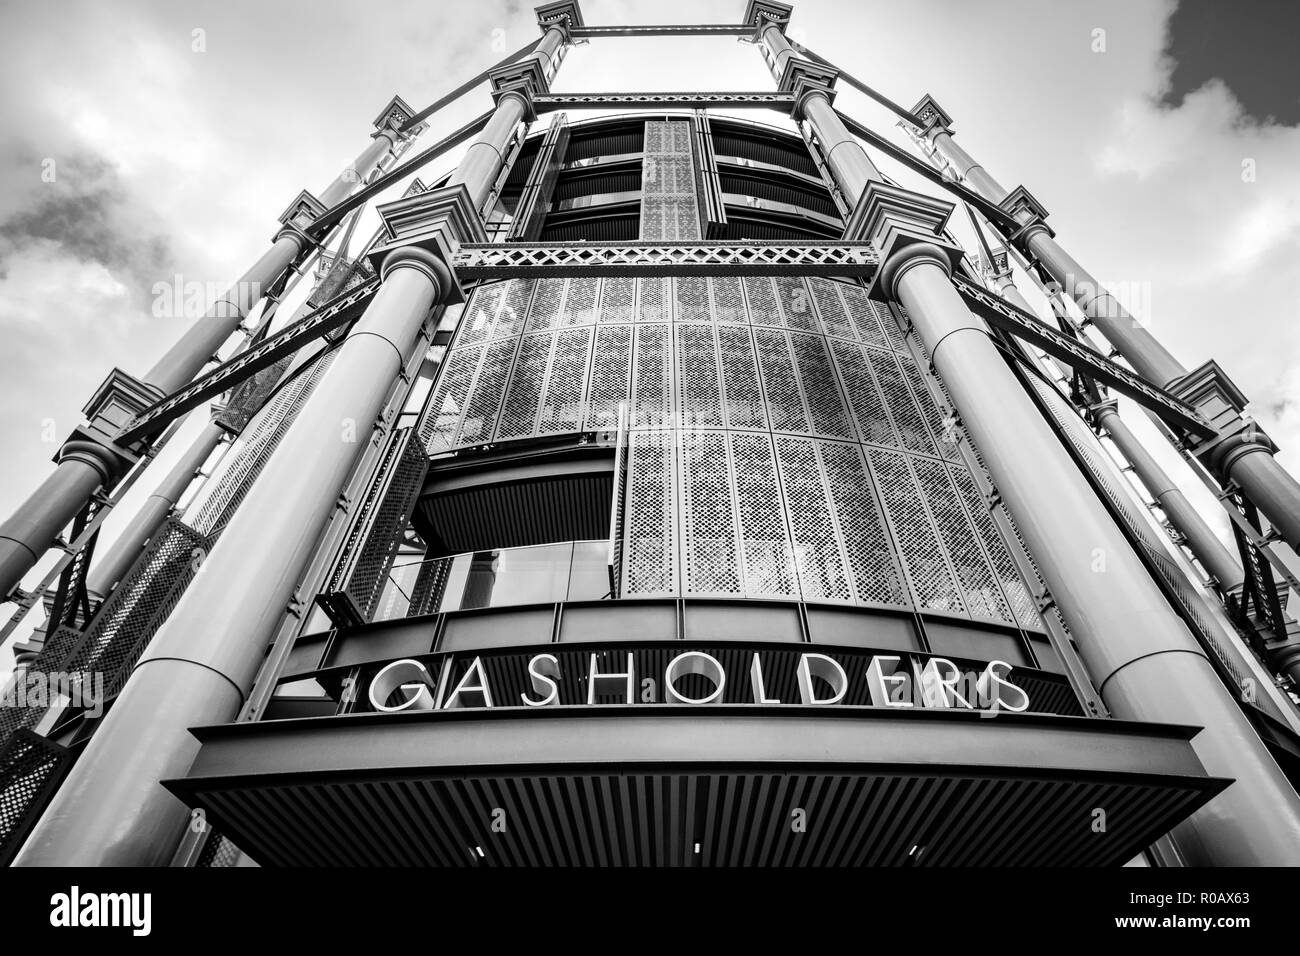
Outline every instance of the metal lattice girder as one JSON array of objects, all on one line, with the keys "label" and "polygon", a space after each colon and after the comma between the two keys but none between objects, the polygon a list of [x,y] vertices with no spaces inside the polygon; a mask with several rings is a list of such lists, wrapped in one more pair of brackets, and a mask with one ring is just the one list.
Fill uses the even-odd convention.
[{"label": "metal lattice girder", "polygon": [[525,277],[712,275],[803,275],[872,277],[879,261],[870,243],[786,243],[780,244],[688,243],[672,244],[646,242],[603,245],[550,243],[462,244],[455,260],[456,273],[462,281]]},{"label": "metal lattice girder", "polygon": [[593,39],[607,37],[675,36],[700,36],[705,35],[728,36],[752,36],[755,30],[754,25],[744,24],[700,24],[698,25],[650,25],[628,26],[587,26],[571,28],[570,34],[573,39]]},{"label": "metal lattice girder", "polygon": [[1198,436],[1213,437],[1217,432],[1209,422],[1189,405],[1019,309],[998,296],[959,276],[954,276],[952,281],[970,309],[991,324],[1035,345],[1072,368],[1089,375],[1154,412],[1171,425],[1184,429]]},{"label": "metal lattice girder", "polygon": [[287,355],[291,355],[309,342],[355,319],[379,288],[379,278],[373,278],[350,290],[257,346],[220,365],[185,388],[168,396],[139,415],[117,435],[115,441],[126,446],[157,431],[170,422]]},{"label": "metal lattice girder", "polygon": [[561,109],[651,109],[764,108],[790,113],[794,108],[795,98],[792,94],[765,92],[643,92],[637,93],[563,94],[538,95],[533,98],[533,104],[538,114]]}]

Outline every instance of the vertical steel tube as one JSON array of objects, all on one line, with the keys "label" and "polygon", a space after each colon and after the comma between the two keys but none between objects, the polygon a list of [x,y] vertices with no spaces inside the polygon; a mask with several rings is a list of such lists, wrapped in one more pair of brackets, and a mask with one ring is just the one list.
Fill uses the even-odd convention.
[{"label": "vertical steel tube", "polygon": [[[418,248],[405,247],[384,259],[381,285],[183,595],[18,856],[14,865],[166,865],[188,811],[158,783],[185,773],[198,747],[188,728],[234,720],[325,525],[398,376],[420,343],[425,317],[455,281],[440,260]],[[476,142],[477,156],[500,155],[526,105],[520,94],[506,93]],[[477,157],[469,170],[452,177],[466,185],[475,204],[483,202],[500,166],[488,170]]]},{"label": "vertical steel tube", "polygon": [[[113,455],[82,442],[61,452],[57,468],[0,527],[0,600],[10,593],[49,547],[62,528],[72,521],[99,488],[115,482]],[[250,269],[181,336],[144,376],[144,381],[169,394],[185,386],[195,377],[236,329],[263,294],[279,279],[303,250],[300,237],[288,233],[278,238]],[[390,153],[396,134],[385,130],[322,193],[328,206],[345,197]]]},{"label": "vertical steel tube", "polygon": [[1237,781],[1175,831],[1180,847],[1194,865],[1300,865],[1300,800],[1187,631],[1172,613],[1149,575],[994,347],[984,326],[971,315],[950,282],[946,257],[936,247],[912,246],[886,265],[894,291],[931,354],[932,360],[1080,645],[1080,651],[1111,713],[1118,718],[1203,726],[1192,744],[1209,773]]},{"label": "vertical steel tube", "polygon": [[1097,422],[1104,428],[1165,514],[1176,531],[1184,537],[1190,549],[1223,591],[1231,590],[1244,584],[1244,572],[1208,525],[1146,448],[1132,432],[1112,405],[1107,404],[1096,410]]},{"label": "vertical steel tube", "polygon": [[[814,92],[805,97],[801,105],[804,116],[813,128],[825,156],[826,163],[846,202],[851,205],[857,201],[869,181],[882,179],[880,174],[857,139],[850,134],[824,93]],[[774,77],[779,83],[792,59],[798,59],[797,54],[778,27],[771,24],[762,31],[765,59]]]},{"label": "vertical steel tube", "polygon": [[[1173,481],[1126,425],[1113,405],[1107,404],[1096,409],[1097,421],[1105,428],[1121,452],[1132,465],[1140,480],[1165,512],[1174,528],[1185,538],[1190,549],[1223,590],[1229,590],[1244,582],[1244,573],[1227,549]],[[1032,315],[1034,310],[1016,286],[1008,271],[996,277],[997,292],[1007,301]]]},{"label": "vertical steel tube", "polygon": [[199,470],[226,433],[219,425],[209,422],[163,480],[141,506],[110,547],[104,553],[97,553],[87,580],[87,589],[99,599],[107,595],[140,555],[144,546],[166,519]]},{"label": "vertical steel tube", "polygon": [[172,857],[174,842],[189,812],[158,781],[184,774],[198,748],[189,727],[233,720],[254,678],[270,633],[278,624],[342,487],[369,437],[372,428],[430,310],[449,280],[443,266],[428,253],[400,251],[386,260],[383,284],[162,628],[19,855],[14,865],[163,865]]},{"label": "vertical steel tube", "polygon": [[[1186,374],[1188,370],[1100,283],[1043,228],[1031,230],[1025,241],[1029,250],[1138,373],[1164,389]],[[1225,457],[1219,469],[1225,477],[1236,482],[1292,547],[1300,547],[1300,484],[1276,460],[1264,444],[1249,442]],[[948,133],[936,128],[925,135],[925,139],[965,182],[984,198],[996,203],[1004,199],[1008,192],[973,159]]]}]

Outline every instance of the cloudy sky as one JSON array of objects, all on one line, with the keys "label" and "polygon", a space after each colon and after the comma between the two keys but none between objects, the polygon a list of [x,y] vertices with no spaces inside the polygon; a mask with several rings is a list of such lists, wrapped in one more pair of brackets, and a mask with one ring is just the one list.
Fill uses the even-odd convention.
[{"label": "cloudy sky", "polygon": [[[0,0],[0,447],[0,510],[8,513],[49,469],[49,458],[110,366],[144,373],[190,320],[155,314],[155,286],[177,280],[216,288],[238,277],[267,244],[281,208],[303,187],[318,192],[366,143],[372,117],[395,91],[418,108],[537,35],[530,4],[433,0],[121,0]],[[954,118],[958,139],[1008,188],[1023,183],[1049,208],[1059,238],[1096,276],[1136,295],[1153,330],[1187,366],[1215,357],[1253,400],[1251,410],[1283,447],[1282,461],[1300,472],[1300,86],[1290,47],[1297,17],[1284,0],[1261,2],[974,0],[798,0],[791,35],[907,106],[930,91]],[[731,38],[599,41],[570,51],[555,90],[769,89],[772,83],[755,50]],[[583,1],[587,23],[734,22],[744,0]],[[424,146],[490,105],[482,89],[434,119]],[[902,143],[889,114],[848,88],[837,105]],[[883,159],[880,166],[908,185],[916,182]]]}]

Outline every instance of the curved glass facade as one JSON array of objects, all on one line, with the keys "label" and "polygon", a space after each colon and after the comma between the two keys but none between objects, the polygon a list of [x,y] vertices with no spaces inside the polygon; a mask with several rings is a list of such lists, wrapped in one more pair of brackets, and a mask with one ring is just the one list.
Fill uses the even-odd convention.
[{"label": "curved glass facade", "polygon": [[890,312],[853,283],[818,278],[751,277],[513,279],[480,286],[468,302],[419,431],[430,455],[467,454],[476,446],[617,428],[620,403],[629,403],[625,471],[616,476],[621,492],[619,596],[733,596],[908,608],[1040,630],[1034,601],[998,528],[925,370]]}]

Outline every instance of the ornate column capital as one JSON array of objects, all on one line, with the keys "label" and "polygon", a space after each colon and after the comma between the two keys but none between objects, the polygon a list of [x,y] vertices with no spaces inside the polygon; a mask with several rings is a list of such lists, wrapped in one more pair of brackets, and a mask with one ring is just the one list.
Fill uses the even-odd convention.
[{"label": "ornate column capital", "polygon": [[1011,280],[1011,269],[1007,250],[1003,248],[991,250],[991,259],[982,259],[983,272],[987,280],[998,283],[1000,287]]},{"label": "ornate column capital", "polygon": [[[383,276],[399,263],[423,266],[437,274],[442,293],[441,302],[450,303],[464,301],[465,295],[456,278],[452,263],[460,244],[465,242],[486,243],[487,238],[467,188],[462,183],[423,192],[377,207],[386,236],[368,255],[372,266]],[[415,255],[412,250],[420,250],[424,255]],[[390,261],[390,255],[399,257]]]},{"label": "ornate column capital", "polygon": [[944,111],[930,94],[926,93],[921,98],[909,111],[924,123],[920,131],[929,139],[941,132],[952,135],[952,118]]},{"label": "ornate column capital", "polygon": [[535,95],[548,93],[549,88],[544,69],[539,61],[532,56],[496,69],[489,73],[491,93],[494,104],[499,105],[504,97],[513,96],[519,99],[524,107],[524,115],[527,122],[534,122],[537,116],[533,101]]},{"label": "ornate column capital", "polygon": [[933,259],[950,273],[961,260],[962,250],[942,236],[943,229],[954,208],[952,203],[877,181],[871,181],[864,190],[848,220],[844,235],[845,241],[868,241],[874,246],[882,263],[868,290],[870,297],[885,301],[893,298],[897,278],[904,263],[922,257]]},{"label": "ornate column capital", "polygon": [[1166,391],[1196,408],[1218,431],[1218,435],[1198,443],[1193,449],[1193,453],[1212,468],[1226,474],[1233,463],[1243,455],[1259,451],[1275,454],[1277,446],[1258,424],[1244,414],[1248,399],[1214,360],[1209,360],[1166,386]]},{"label": "ornate column capital", "polygon": [[793,8],[789,5],[771,0],[749,0],[741,23],[754,26],[755,32],[752,41],[761,41],[763,32],[770,26],[774,26],[780,33],[785,34]]},{"label": "ornate column capital", "polygon": [[326,205],[307,190],[303,190],[276,219],[283,227],[274,234],[273,242],[278,241],[285,236],[292,236],[298,240],[300,249],[305,250],[315,245],[314,240],[305,232],[305,227],[326,212]]},{"label": "ornate column capital", "polygon": [[[393,133],[393,141],[395,146],[398,138],[402,135],[400,131],[415,115],[416,111],[398,95],[394,95],[381,111],[372,123],[376,130],[375,136]],[[416,135],[424,128],[422,124],[411,131],[408,135]]]},{"label": "ornate column capital", "polygon": [[1049,211],[1022,185],[1014,188],[997,204],[1021,224],[1021,228],[1008,238],[1022,250],[1026,250],[1029,238],[1041,232],[1054,237],[1056,232],[1045,222]]},{"label": "ornate column capital", "polygon": [[793,114],[796,119],[802,119],[807,99],[814,95],[823,95],[828,103],[833,103],[836,93],[834,85],[838,76],[838,71],[799,57],[793,57],[788,60],[778,85],[778,92],[793,94],[796,98]]},{"label": "ornate column capital", "polygon": [[1103,417],[1109,414],[1118,414],[1118,399],[1113,397],[1090,404],[1087,409],[1087,418],[1094,428],[1101,427]]},{"label": "ornate column capital", "polygon": [[161,389],[115,367],[100,385],[83,409],[87,421],[76,427],[60,447],[53,461],[74,460],[84,462],[99,471],[105,484],[110,485],[116,482],[138,458],[143,442],[126,447],[116,444],[115,436],[137,416],[166,396]]},{"label": "ornate column capital", "polygon": [[557,0],[534,8],[538,25],[544,34],[548,29],[559,29],[563,34],[565,43],[572,42],[571,29],[585,26],[579,4],[574,0]]}]

